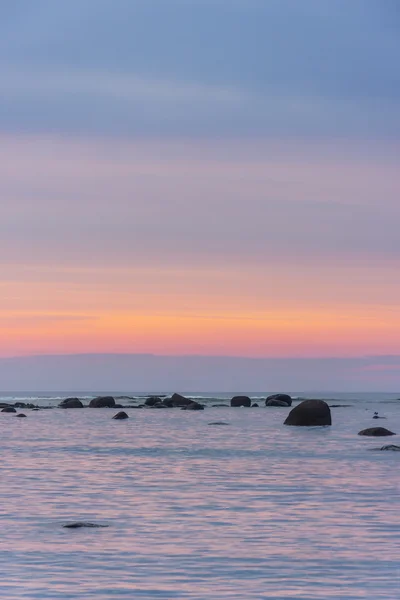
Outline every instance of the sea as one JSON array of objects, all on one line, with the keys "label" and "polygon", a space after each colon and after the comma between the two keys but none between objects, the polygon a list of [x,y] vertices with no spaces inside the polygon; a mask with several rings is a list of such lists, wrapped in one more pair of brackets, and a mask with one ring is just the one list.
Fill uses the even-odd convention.
[{"label": "sea", "polygon": [[[283,424],[290,408],[264,407],[265,392],[249,394],[259,408],[232,408],[213,404],[228,404],[232,394],[190,394],[205,405],[205,411],[160,410],[127,408],[129,420],[112,420],[117,409],[61,409],[56,406],[67,396],[79,396],[86,405],[94,395],[112,394],[120,404],[134,406],[142,402],[147,393],[100,392],[1,393],[0,402],[25,402],[44,409],[19,408],[28,418],[16,418],[16,414],[0,412],[0,598],[7,600],[107,600],[124,599],[251,600],[255,599],[316,600],[400,600],[400,452],[378,451],[384,444],[400,444],[396,437],[372,438],[357,435],[362,428],[381,425],[400,435],[400,394],[296,394],[295,406],[301,397],[323,397],[332,407],[332,427],[288,427]],[[77,521],[104,526],[72,529],[63,526]],[[373,420],[374,411],[386,419]]]}]

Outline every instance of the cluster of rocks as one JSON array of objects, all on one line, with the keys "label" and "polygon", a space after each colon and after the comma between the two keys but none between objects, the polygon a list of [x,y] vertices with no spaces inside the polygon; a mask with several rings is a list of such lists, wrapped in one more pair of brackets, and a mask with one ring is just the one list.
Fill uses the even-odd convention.
[{"label": "cluster of rocks", "polygon": [[[191,411],[204,410],[204,405],[175,392],[171,397],[150,396],[146,398],[143,404],[126,406],[117,404],[113,396],[101,396],[91,399],[88,408],[136,408],[159,409],[178,408]],[[331,426],[332,422],[330,406],[324,400],[313,399],[302,401],[290,411],[284,422],[285,425],[309,427],[318,426]],[[265,407],[292,407],[292,398],[286,394],[274,394],[265,399]],[[18,417],[27,417],[22,413],[17,413],[17,408],[29,408],[33,410],[38,410],[38,406],[18,402],[12,405],[5,403],[0,403],[0,412],[13,413]],[[384,427],[372,427],[360,431],[358,435],[363,436],[376,437],[397,435]],[[230,402],[230,407],[259,407],[257,403],[252,403],[251,398],[247,396],[234,396]],[[63,400],[58,406],[63,409],[84,408],[82,401],[76,397],[71,397]],[[111,417],[116,420],[122,420],[130,418],[126,412],[122,411]],[[381,450],[396,450],[400,447],[391,445],[382,447]],[[225,404],[216,404],[212,406],[228,406]],[[378,413],[374,413],[374,419],[379,418]]]}]

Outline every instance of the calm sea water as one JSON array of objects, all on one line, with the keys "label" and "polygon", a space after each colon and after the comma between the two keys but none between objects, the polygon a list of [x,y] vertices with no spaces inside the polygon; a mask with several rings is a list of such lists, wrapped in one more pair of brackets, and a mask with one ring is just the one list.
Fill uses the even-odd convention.
[{"label": "calm sea water", "polygon": [[[0,413],[1,482],[0,509],[0,597],[7,600],[46,599],[112,600],[125,598],[218,600],[223,599],[382,599],[397,600],[400,596],[400,453],[370,451],[386,443],[400,443],[396,438],[365,438],[356,435],[359,430],[378,423],[400,433],[400,404],[392,396],[354,397],[345,408],[332,408],[332,428],[296,428],[282,426],[289,409],[276,408],[240,409],[210,407],[201,412],[127,409],[130,420],[114,422],[112,409],[22,411],[29,417],[21,420],[10,414]],[[109,526],[101,529],[63,529],[62,524],[83,519]],[[374,409],[387,417],[387,421],[372,421]],[[41,398],[38,403],[55,404],[56,399]],[[220,420],[228,425],[209,425]]]}]

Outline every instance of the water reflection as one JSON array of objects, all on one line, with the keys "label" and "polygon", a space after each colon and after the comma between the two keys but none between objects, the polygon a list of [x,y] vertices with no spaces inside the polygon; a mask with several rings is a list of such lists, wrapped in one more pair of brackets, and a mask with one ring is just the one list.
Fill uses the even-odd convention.
[{"label": "water reflection", "polygon": [[[3,575],[0,585],[2,596],[11,600],[33,598],[45,599],[176,598],[206,599],[313,598],[396,598],[399,579],[398,455],[366,451],[380,441],[360,439],[356,434],[366,418],[360,408],[335,411],[333,428],[306,430],[282,426],[283,412],[215,409],[194,414],[178,411],[130,411],[130,421],[112,421],[108,410],[28,412],[28,419],[20,420],[1,415],[1,528],[0,552]],[[85,520],[110,524],[108,529],[62,530],[63,522]],[[392,426],[400,432],[400,421],[395,406],[387,411]],[[231,424],[226,428],[209,427],[210,415],[218,421],[221,416]]]}]

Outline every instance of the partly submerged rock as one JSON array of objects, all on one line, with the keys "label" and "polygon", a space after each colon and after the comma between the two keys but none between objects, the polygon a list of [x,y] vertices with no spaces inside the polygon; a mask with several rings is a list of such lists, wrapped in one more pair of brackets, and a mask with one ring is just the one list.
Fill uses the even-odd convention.
[{"label": "partly submerged rock", "polygon": [[120,412],[119,412],[112,417],[112,419],[119,420],[128,419],[129,417],[126,412],[122,411]]},{"label": "partly submerged rock", "polygon": [[265,405],[268,407],[286,407],[286,408],[290,406],[287,402],[281,400],[275,399],[268,399],[265,401]]},{"label": "partly submerged rock", "polygon": [[230,403],[231,407],[243,407],[241,406],[247,407],[251,407],[251,399],[247,396],[235,396],[231,399]]},{"label": "partly submerged rock", "polygon": [[204,410],[204,406],[201,404],[197,402],[193,402],[193,400],[189,405],[185,406],[182,407],[181,410]]},{"label": "partly submerged rock", "polygon": [[83,404],[78,397],[71,397],[71,398],[67,398],[63,400],[62,401],[59,405],[59,407],[64,409],[75,408],[83,408]]},{"label": "partly submerged rock", "polygon": [[104,528],[109,526],[107,525],[100,524],[88,522],[74,522],[63,525],[63,528],[70,528],[74,529],[81,528]]},{"label": "partly submerged rock", "polygon": [[383,427],[371,427],[373,428],[368,428],[363,430],[358,433],[358,435],[365,436],[371,436],[375,437],[388,436],[396,435],[395,433]]},{"label": "partly submerged rock", "polygon": [[221,421],[215,421],[217,422],[212,422],[208,423],[208,425],[213,426],[220,426],[229,425],[229,423]]},{"label": "partly submerged rock", "polygon": [[212,407],[230,407],[226,404],[222,403],[216,403],[218,404],[213,404]]},{"label": "partly submerged rock", "polygon": [[378,448],[374,448],[371,450],[382,451],[400,451],[400,446],[394,445],[386,445]]},{"label": "partly submerged rock", "polygon": [[106,397],[97,397],[91,400],[89,404],[89,407],[97,408],[106,407],[115,407],[115,401],[113,397],[109,396],[104,396]]},{"label": "partly submerged rock", "polygon": [[280,394],[274,394],[267,397],[265,403],[266,406],[291,406],[292,404],[292,399],[290,395],[284,394],[278,393]]},{"label": "partly submerged rock", "polygon": [[23,413],[18,413],[20,414],[16,414],[15,416],[21,418],[26,418],[26,415]]},{"label": "partly submerged rock", "polygon": [[159,397],[155,396],[151,396],[147,398],[144,403],[145,406],[149,406],[151,407],[157,404],[162,403],[162,399]]},{"label": "partly submerged rock", "polygon": [[16,413],[17,411],[14,407],[8,406],[1,409],[1,412],[8,413]]},{"label": "partly submerged rock", "polygon": [[259,404],[257,403],[253,403],[251,406],[252,408],[255,407],[259,407]]},{"label": "partly submerged rock", "polygon": [[163,400],[163,404],[168,407],[179,407],[188,406],[193,403],[193,400],[176,393],[175,393],[169,398],[167,398]]},{"label": "partly submerged rock", "polygon": [[326,402],[322,400],[305,400],[291,410],[284,423],[285,425],[296,426],[328,426],[332,425],[330,408]]}]

